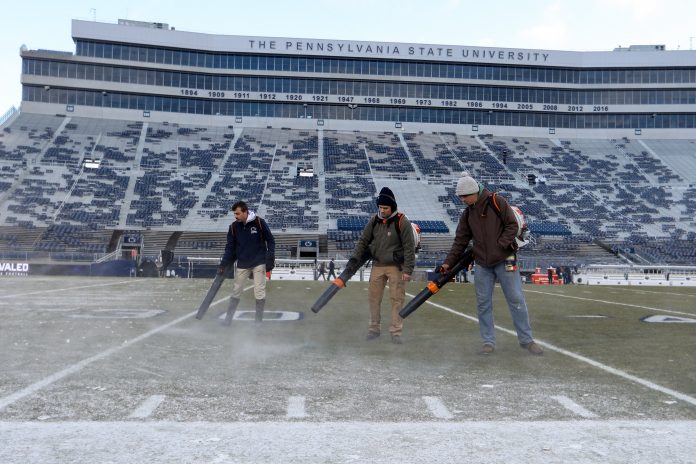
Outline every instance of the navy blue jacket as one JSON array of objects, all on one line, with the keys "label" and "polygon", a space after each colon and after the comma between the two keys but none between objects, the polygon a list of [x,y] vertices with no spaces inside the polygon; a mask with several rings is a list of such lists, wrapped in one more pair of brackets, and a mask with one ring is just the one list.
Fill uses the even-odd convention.
[{"label": "navy blue jacket", "polygon": [[[250,212],[245,225],[235,220],[230,226],[228,230],[226,247],[220,265],[226,267],[231,265],[237,260],[237,267],[244,269],[252,268],[261,264],[267,264],[267,258],[273,260],[275,252],[275,240],[266,222],[261,218]],[[263,230],[259,231],[259,222]]]}]

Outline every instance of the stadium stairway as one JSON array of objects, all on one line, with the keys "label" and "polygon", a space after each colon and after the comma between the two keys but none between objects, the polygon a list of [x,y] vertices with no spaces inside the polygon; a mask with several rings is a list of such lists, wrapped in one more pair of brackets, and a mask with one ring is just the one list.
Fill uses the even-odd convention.
[{"label": "stadium stairway", "polygon": [[409,149],[408,145],[401,132],[400,131],[397,135],[402,147],[406,154],[410,162],[414,169],[416,177],[419,179],[424,179],[425,177],[423,173],[420,169]]}]

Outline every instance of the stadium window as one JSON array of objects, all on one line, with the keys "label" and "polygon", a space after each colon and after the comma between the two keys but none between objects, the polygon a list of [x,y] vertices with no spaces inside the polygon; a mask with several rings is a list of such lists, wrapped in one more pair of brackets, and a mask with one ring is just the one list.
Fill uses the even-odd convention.
[{"label": "stadium window", "polygon": [[522,126],[523,124],[521,123],[522,117],[525,114],[521,112],[514,112],[510,114],[511,116],[511,125],[516,126]]},{"label": "stadium window", "polygon": [[[136,72],[136,76],[135,83],[139,84],[140,85],[146,85],[147,83],[147,71],[143,69],[139,69],[134,72]],[[89,80],[89,76],[88,74],[88,78]]]},{"label": "stadium window", "polygon": [[132,46],[123,46],[124,55],[123,53],[123,55],[125,60],[132,61],[137,61],[138,57],[138,52],[136,48]]},{"label": "stadium window", "polygon": [[86,71],[87,65],[82,64],[78,64],[75,69],[75,77],[78,79],[82,79],[82,80],[86,79]]},{"label": "stadium window", "polygon": [[67,63],[60,62],[59,64],[58,62],[57,77],[66,78],[67,76],[68,67]]},{"label": "stadium window", "polygon": [[694,72],[693,71],[685,70],[681,70],[677,71],[678,75],[677,78],[677,82],[684,83],[692,82],[689,76],[690,72]]},{"label": "stadium window", "polygon": [[619,71],[615,70],[611,70],[609,71],[610,83],[614,84],[619,82],[618,75]]},{"label": "stadium window", "polygon": [[86,105],[86,93],[83,91],[79,91],[77,92],[76,93],[76,104],[79,105]]},{"label": "stadium window", "polygon": [[543,82],[554,82],[556,83],[563,82],[561,79],[561,69],[541,69],[538,74],[546,74],[545,78],[540,80]]},{"label": "stadium window", "polygon": [[113,59],[117,60],[121,60],[122,58],[122,46],[118,45],[113,45],[112,51],[113,55]]},{"label": "stadium window", "polygon": [[191,61],[191,52],[185,51],[187,52],[181,52],[181,65],[184,66],[189,66],[189,64]]},{"label": "stadium window", "polygon": [[670,127],[687,128],[687,116],[682,114],[675,114],[669,116],[670,123]]}]

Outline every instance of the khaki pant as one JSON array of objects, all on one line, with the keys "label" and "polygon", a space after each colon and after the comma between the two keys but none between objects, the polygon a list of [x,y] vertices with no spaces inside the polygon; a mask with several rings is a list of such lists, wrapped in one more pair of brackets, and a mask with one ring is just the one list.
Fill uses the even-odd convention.
[{"label": "khaki pant", "polygon": [[265,269],[265,263],[251,268],[244,269],[240,268],[236,269],[233,288],[231,295],[233,298],[240,299],[245,285],[249,282],[249,276],[253,274],[254,290],[254,295],[256,300],[265,299],[266,294],[265,289],[266,284]]},{"label": "khaki pant", "polygon": [[405,281],[401,280],[402,276],[402,271],[396,266],[372,266],[368,295],[368,300],[370,312],[370,319],[369,332],[380,333],[381,329],[380,325],[381,319],[381,305],[386,284],[389,283],[391,308],[391,323],[389,331],[393,335],[402,335],[403,320],[398,314],[403,306],[405,298]]}]

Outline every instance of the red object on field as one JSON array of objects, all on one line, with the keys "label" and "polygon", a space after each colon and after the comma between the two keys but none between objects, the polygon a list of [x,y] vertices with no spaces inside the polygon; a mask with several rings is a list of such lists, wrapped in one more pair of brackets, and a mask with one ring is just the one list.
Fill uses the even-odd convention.
[{"label": "red object on field", "polygon": [[[546,272],[542,272],[541,268],[537,267],[534,272],[531,276],[531,280],[533,284],[538,284],[545,285],[549,284],[548,273],[548,269]],[[552,284],[557,285],[562,285],[563,282],[556,273],[555,269],[551,269],[552,275]]]}]

